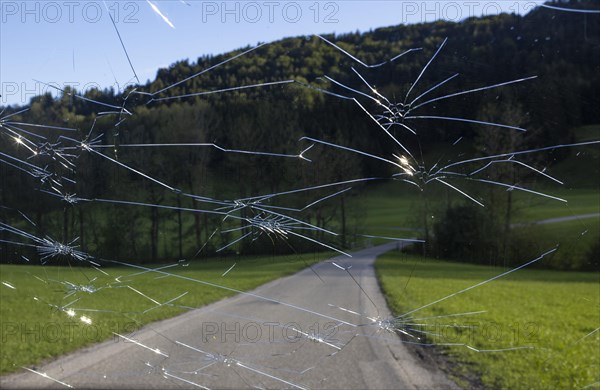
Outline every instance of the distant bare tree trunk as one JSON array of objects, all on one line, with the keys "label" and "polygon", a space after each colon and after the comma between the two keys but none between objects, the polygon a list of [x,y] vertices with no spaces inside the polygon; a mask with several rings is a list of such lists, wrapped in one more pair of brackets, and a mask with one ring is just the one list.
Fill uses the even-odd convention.
[{"label": "distant bare tree trunk", "polygon": [[423,239],[425,240],[425,244],[422,247],[423,256],[426,256],[428,252],[426,247],[429,245],[430,241],[429,225],[428,212],[429,208],[428,201],[425,190],[422,188],[421,193],[422,218],[424,235]]},{"label": "distant bare tree trunk", "polygon": [[342,225],[341,234],[341,240],[342,248],[346,248],[346,242],[347,244],[346,237],[346,223],[345,202],[345,197],[343,193],[340,197],[341,209],[341,221]]},{"label": "distant bare tree trunk", "polygon": [[44,221],[43,216],[44,218],[44,214],[41,209],[39,207],[36,213],[36,218],[37,230],[38,234],[41,234],[43,231]]},{"label": "distant bare tree trunk", "polygon": [[69,227],[69,211],[68,213],[69,208],[68,207],[64,207],[63,212],[63,238],[62,240],[65,245],[68,243]]},{"label": "distant bare tree trunk", "polygon": [[[195,212],[197,213],[194,213],[194,227],[196,243],[197,248],[200,248],[202,244],[201,243],[201,218],[200,213]],[[191,199],[192,207],[192,208],[196,207],[196,205],[194,199]]]},{"label": "distant bare tree trunk", "polygon": [[319,207],[316,212],[316,223],[317,227],[321,229],[317,231],[317,240],[322,242],[324,234],[322,229],[324,229],[325,222],[323,217],[321,208]]},{"label": "distant bare tree trunk", "polygon": [[[508,251],[508,244],[511,227],[513,206],[513,202],[512,191],[508,191],[507,194],[506,206],[504,224],[503,234],[502,251],[505,264],[506,267],[506,260],[508,256],[507,249]],[[516,179],[516,173],[514,167],[511,170],[511,175],[514,183]]]},{"label": "distant bare tree trunk", "polygon": [[[201,230],[202,232],[201,218],[200,213],[196,212],[192,214],[194,214],[194,230],[196,243],[196,247],[199,248],[202,246]],[[188,176],[188,182],[190,189],[193,194],[194,191],[194,182],[193,177],[190,173]],[[197,203],[192,197],[190,200],[191,208],[194,209],[197,207]]]},{"label": "distant bare tree trunk", "polygon": [[182,220],[181,203],[181,199],[178,195],[177,199],[177,203],[178,209],[177,213],[178,221],[178,241],[179,259],[183,259],[183,245],[182,224]]},{"label": "distant bare tree trunk", "polygon": [[154,261],[158,258],[158,243],[159,223],[158,208],[152,206],[151,211],[151,227],[150,231],[151,249],[151,259]]},{"label": "distant bare tree trunk", "polygon": [[84,231],[85,233],[84,224],[84,215],[83,208],[80,207],[78,211],[79,234],[79,243],[81,250],[85,251],[85,242]]},{"label": "distant bare tree trunk", "polygon": [[138,215],[136,211],[131,215],[126,218],[127,233],[130,243],[129,245],[130,249],[125,253],[131,253],[134,258],[138,258],[137,243],[137,233],[136,229],[137,225],[137,219]]},{"label": "distant bare tree trunk", "polygon": [[203,215],[204,217],[205,235],[205,241],[208,242],[209,238],[210,238],[208,226],[208,216],[205,212]]}]

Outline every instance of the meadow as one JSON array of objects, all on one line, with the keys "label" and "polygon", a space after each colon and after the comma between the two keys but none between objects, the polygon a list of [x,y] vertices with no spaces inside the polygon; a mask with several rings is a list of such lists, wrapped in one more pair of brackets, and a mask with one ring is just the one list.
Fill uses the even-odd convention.
[{"label": "meadow", "polygon": [[[114,337],[113,332],[127,335],[146,324],[181,314],[188,308],[200,307],[235,294],[231,291],[152,272],[142,273],[138,270],[124,267],[103,267],[102,272],[86,267],[29,266],[25,265],[0,265],[0,325],[1,331],[0,374],[6,374],[80,348]],[[318,254],[214,259],[177,264],[163,271],[242,291],[249,291],[267,282],[296,272],[314,263],[330,257],[331,253]]]},{"label": "meadow", "polygon": [[[599,273],[562,272],[524,269],[413,313],[412,318],[443,317],[418,321],[429,324],[423,329],[430,333],[420,343],[437,343],[436,352],[448,357],[452,374],[462,385],[471,386],[466,379],[475,374],[485,387],[496,388],[568,388],[579,389],[599,381],[600,354],[598,325],[600,321]],[[390,307],[395,315],[400,315],[502,273],[508,269],[442,261],[395,252],[384,255],[376,261],[376,271]],[[493,352],[475,352],[466,345],[480,350],[519,349]],[[479,311],[484,313],[452,317],[443,316]],[[459,344],[452,347],[443,344]]]}]

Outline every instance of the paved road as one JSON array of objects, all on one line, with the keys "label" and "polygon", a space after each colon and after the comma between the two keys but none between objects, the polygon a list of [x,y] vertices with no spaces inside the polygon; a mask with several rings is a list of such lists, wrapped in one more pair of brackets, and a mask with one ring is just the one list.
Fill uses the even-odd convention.
[{"label": "paved road", "polygon": [[593,213],[589,214],[585,214],[569,216],[552,218],[544,220],[538,221],[537,220],[536,224],[547,224],[558,223],[576,220],[587,219],[592,218],[596,218],[600,217],[600,213]]},{"label": "paved road", "polygon": [[[394,248],[397,244],[388,244],[356,252],[352,258],[336,258],[290,276],[267,284],[251,293],[272,299],[265,300],[241,294],[175,318],[150,325],[132,335],[125,335],[136,342],[119,338],[69,355],[37,369],[48,376],[77,388],[279,388],[392,389],[421,388],[425,389],[456,388],[442,373],[408,352],[396,335],[371,326],[372,321],[330,305],[346,308],[366,315],[386,317],[389,313],[374,274],[373,263],[377,255]],[[33,373],[25,372],[0,379],[0,388],[63,388],[61,384]],[[333,265],[332,261],[343,267],[351,266],[351,274]],[[322,339],[316,342],[298,331]]]},{"label": "paved road", "polygon": [[584,214],[568,216],[551,218],[537,221],[533,222],[521,223],[512,224],[511,227],[520,227],[527,226],[533,224],[538,224],[543,225],[548,224],[559,223],[578,220],[594,218],[600,217],[600,213],[592,213],[588,214]]},{"label": "paved road", "polygon": [[[540,225],[548,224],[559,223],[577,220],[596,218],[600,217],[600,213],[591,213],[587,214],[583,214],[551,218],[543,220],[528,222],[511,224],[511,227],[519,227],[528,226],[532,224],[542,224]],[[419,232],[424,230],[420,228],[408,228],[394,227],[386,228],[378,227],[381,229],[396,231],[406,231]]]}]

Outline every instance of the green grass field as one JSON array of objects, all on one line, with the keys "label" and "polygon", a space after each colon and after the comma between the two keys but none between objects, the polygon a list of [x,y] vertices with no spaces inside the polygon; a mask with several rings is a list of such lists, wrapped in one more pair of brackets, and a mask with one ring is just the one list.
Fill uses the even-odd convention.
[{"label": "green grass field", "polygon": [[581,268],[581,266],[591,260],[590,253],[592,246],[600,240],[600,217],[596,217],[548,224],[543,224],[526,225],[519,227],[513,229],[513,235],[523,247],[523,254],[531,255],[542,252],[558,245],[559,249],[553,257],[549,259],[542,265],[548,267],[567,270]]},{"label": "green grass field", "polygon": [[367,187],[356,199],[353,199],[353,207],[362,207],[365,211],[365,224],[370,230],[382,230],[399,227],[418,227],[418,223],[413,212],[414,208],[420,200],[420,195],[418,189],[402,182],[387,182]]},{"label": "green grass field", "polygon": [[556,188],[552,190],[547,190],[549,194],[565,199],[567,203],[545,198],[519,195],[517,198],[515,222],[528,222],[560,217],[567,217],[586,214],[600,213],[600,190],[596,189],[580,188],[574,189]]},{"label": "green grass field", "polygon": [[[399,182],[388,182],[367,188],[363,193],[352,200],[351,207],[360,207],[364,210],[363,221],[370,234],[377,234],[384,235],[397,232],[394,228],[419,228],[422,224],[418,216],[418,211],[422,205],[419,190],[405,183]],[[525,223],[560,217],[568,217],[586,214],[600,213],[600,190],[596,188],[565,188],[558,185],[555,187],[542,189],[547,194],[565,199],[566,203],[534,195],[515,192],[514,201],[513,223]],[[461,200],[459,195],[441,188],[434,188],[435,192],[430,197],[430,213],[434,215],[441,215],[449,195],[454,201]]]},{"label": "green grass field", "polygon": [[[112,337],[112,332],[126,334],[148,323],[181,314],[185,309],[171,306],[158,306],[149,299],[164,303],[186,292],[186,295],[174,301],[173,305],[188,307],[199,307],[235,294],[230,291],[155,273],[136,274],[136,269],[121,267],[110,267],[102,269],[108,276],[91,268],[78,267],[74,268],[48,266],[0,265],[0,324],[2,341],[0,351],[0,374],[5,374],[42,361]],[[272,257],[252,257],[194,262],[185,267],[181,265],[164,270],[171,273],[243,291],[248,291],[271,280],[290,274],[328,257],[331,253]],[[96,288],[95,292],[79,291],[67,297],[70,291],[65,281],[78,285]],[[236,261],[236,266],[226,275],[222,276]],[[82,316],[89,318],[92,324],[84,323]],[[123,283],[115,283],[115,278],[120,276]],[[74,309],[70,316],[67,309]]]},{"label": "green grass field", "polygon": [[[428,341],[440,344],[467,344],[478,349],[493,349],[532,346],[536,348],[499,352],[475,352],[463,346],[440,347],[454,364],[453,372],[459,379],[466,374],[476,373],[487,388],[582,388],[600,380],[600,332],[594,332],[600,325],[600,281],[598,273],[561,272],[523,269],[502,278],[413,313],[413,318],[421,318],[479,311],[486,311],[476,315],[431,319],[418,322],[431,324],[425,329],[439,336],[429,336]],[[412,256],[395,252],[381,257],[376,263],[376,270],[389,304],[395,314],[402,314],[500,274],[507,269],[447,262]],[[444,326],[449,324],[474,327],[470,328],[454,328]]]}]

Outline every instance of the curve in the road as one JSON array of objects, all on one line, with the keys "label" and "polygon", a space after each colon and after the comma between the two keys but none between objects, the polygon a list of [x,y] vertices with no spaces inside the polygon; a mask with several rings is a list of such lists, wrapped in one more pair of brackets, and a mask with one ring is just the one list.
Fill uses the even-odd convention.
[{"label": "curve in the road", "polygon": [[[333,388],[360,389],[457,388],[438,368],[426,364],[408,351],[396,334],[386,333],[372,326],[372,318],[391,316],[376,279],[373,264],[378,255],[395,248],[398,244],[392,243],[363,250],[353,254],[352,258],[340,257],[323,262],[294,275],[271,282],[253,291],[255,295],[273,298],[267,301],[246,295],[237,295],[171,319],[149,325],[132,335],[118,336],[113,340],[70,354],[37,370],[48,377],[28,371],[0,378],[1,388],[59,388],[66,384],[79,388],[237,388],[245,387],[280,388]],[[317,316],[310,312],[326,313],[336,321]],[[309,309],[304,311],[294,310],[294,305]],[[280,305],[277,301],[286,302],[290,305]]]}]

